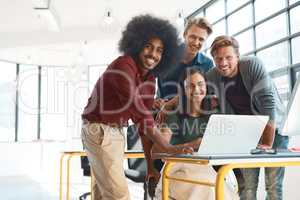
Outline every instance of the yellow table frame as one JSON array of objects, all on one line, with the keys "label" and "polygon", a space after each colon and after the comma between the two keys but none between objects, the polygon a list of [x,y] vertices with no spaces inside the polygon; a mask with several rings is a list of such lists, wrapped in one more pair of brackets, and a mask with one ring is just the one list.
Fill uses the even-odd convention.
[{"label": "yellow table frame", "polygon": [[[59,200],[62,200],[63,196],[63,168],[64,158],[67,157],[67,169],[66,194],[66,199],[69,200],[70,198],[70,162],[72,157],[76,156],[83,157],[81,156],[86,156],[86,152],[82,151],[70,151],[66,152],[62,152],[62,154],[60,160],[60,187]],[[144,153],[140,151],[126,151],[124,154],[124,158],[126,159],[131,158],[144,158]],[[91,185],[93,185],[92,183],[93,179],[92,177],[91,179]],[[91,178],[92,176],[92,174],[91,173]]]},{"label": "yellow table frame", "polygon": [[[170,157],[164,157],[165,165],[163,171],[162,180],[162,184],[163,200],[168,200],[169,194],[169,180],[173,180],[193,184],[204,185],[212,187],[215,187],[215,196],[216,200],[224,200],[224,179],[228,172],[233,169],[238,168],[246,168],[269,167],[279,167],[296,166],[300,166],[300,158],[295,159],[293,156],[289,162],[287,158],[281,159],[283,158],[274,159],[274,161],[268,162],[264,162],[260,161],[256,162],[251,161],[251,159],[244,159],[237,163],[228,163],[221,166],[217,173],[216,182],[212,183],[203,181],[198,181],[186,179],[180,179],[169,176],[170,168],[176,163],[188,163],[193,164],[206,165],[210,164],[209,159],[182,158]],[[286,161],[279,161],[284,159]]]}]

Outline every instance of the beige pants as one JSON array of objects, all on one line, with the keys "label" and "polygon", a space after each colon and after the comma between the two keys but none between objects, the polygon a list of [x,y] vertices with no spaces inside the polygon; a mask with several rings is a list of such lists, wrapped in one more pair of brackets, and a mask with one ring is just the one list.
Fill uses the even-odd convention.
[{"label": "beige pants", "polygon": [[124,149],[125,142],[124,135],[122,130],[118,128],[114,128],[101,123],[89,123],[83,125],[82,130],[82,136],[83,144],[89,160],[91,167],[92,172],[95,178],[94,185],[92,190],[92,194],[93,200],[128,200],[130,199],[127,182],[124,173],[123,165]]},{"label": "beige pants", "polygon": [[[170,180],[169,183],[169,199],[176,200],[215,200],[215,191],[214,187],[205,186],[186,183]],[[214,183],[216,179],[216,173],[211,166],[201,166],[196,164],[192,164],[176,163],[170,170],[170,176],[178,178],[194,180],[200,180]],[[225,195],[224,200],[235,200],[239,199],[238,195],[232,188],[225,184]],[[156,199],[162,199],[162,182],[161,178],[157,186],[156,191]]]}]

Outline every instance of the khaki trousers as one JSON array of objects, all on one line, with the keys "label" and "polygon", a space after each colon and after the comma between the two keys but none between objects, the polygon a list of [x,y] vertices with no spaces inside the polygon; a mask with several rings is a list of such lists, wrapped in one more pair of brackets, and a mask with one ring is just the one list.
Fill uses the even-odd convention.
[{"label": "khaki trousers", "polygon": [[128,200],[130,199],[128,187],[126,179],[124,174],[123,163],[124,152],[125,144],[124,134],[121,128],[116,128],[100,123],[87,123],[82,126],[82,135],[83,145],[87,154],[91,169],[95,179],[92,191],[93,200]]}]

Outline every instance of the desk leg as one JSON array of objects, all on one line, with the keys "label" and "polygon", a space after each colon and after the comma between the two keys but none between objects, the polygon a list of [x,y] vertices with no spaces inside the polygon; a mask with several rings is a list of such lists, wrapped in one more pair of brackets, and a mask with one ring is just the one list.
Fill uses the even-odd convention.
[{"label": "desk leg", "polygon": [[168,200],[169,194],[169,182],[168,178],[169,172],[171,168],[174,163],[166,161],[165,164],[163,171],[162,182],[162,200]]},{"label": "desk leg", "polygon": [[65,154],[62,154],[61,158],[60,159],[60,187],[59,200],[62,200],[62,192],[63,188],[62,190],[63,184],[62,182],[63,178],[63,160],[65,156]]},{"label": "desk leg", "polygon": [[91,180],[91,199],[93,200],[94,198],[93,197],[94,193],[93,192],[94,183],[95,179],[94,181],[93,171],[91,167],[90,166]]},{"label": "desk leg", "polygon": [[216,182],[215,194],[216,200],[224,200],[224,191],[225,181],[225,177],[228,173],[229,171],[233,169],[230,165],[223,165],[218,171],[217,175]]},{"label": "desk leg", "polygon": [[70,198],[70,161],[73,156],[74,155],[69,155],[68,159],[67,160],[67,183],[66,188],[67,186],[66,191],[66,199],[69,200]]}]

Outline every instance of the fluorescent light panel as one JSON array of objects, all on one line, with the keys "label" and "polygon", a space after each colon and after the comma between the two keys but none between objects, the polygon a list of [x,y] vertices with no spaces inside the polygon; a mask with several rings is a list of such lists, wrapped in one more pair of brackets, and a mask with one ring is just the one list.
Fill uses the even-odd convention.
[{"label": "fluorescent light panel", "polygon": [[59,32],[60,30],[59,18],[58,18],[57,14],[55,14],[54,10],[49,8],[50,9],[39,9],[35,8],[35,10],[38,16],[44,20],[47,24],[48,25],[48,29],[51,31]]},{"label": "fluorescent light panel", "polygon": [[34,9],[38,17],[40,18],[47,23],[48,27],[49,30],[52,31],[59,32],[60,30],[60,21],[58,16],[55,10],[50,4],[50,0],[31,0],[33,1]]}]

